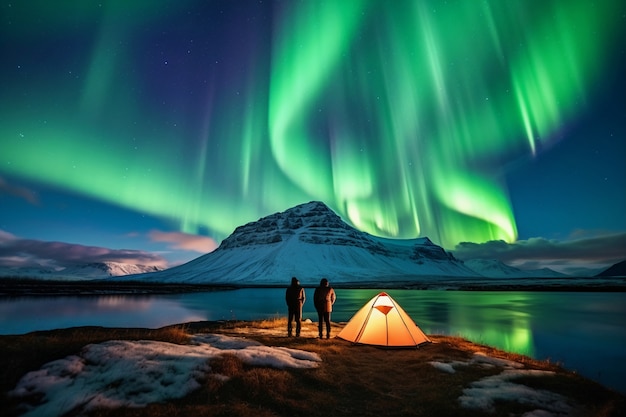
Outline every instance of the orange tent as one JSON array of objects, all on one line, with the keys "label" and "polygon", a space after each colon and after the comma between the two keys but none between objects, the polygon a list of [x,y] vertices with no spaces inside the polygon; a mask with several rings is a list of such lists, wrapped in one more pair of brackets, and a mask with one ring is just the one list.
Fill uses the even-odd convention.
[{"label": "orange tent", "polygon": [[342,330],[337,337],[355,343],[394,347],[416,347],[424,343],[431,342],[428,338],[401,307],[385,292],[381,292],[364,305],[350,320]]}]

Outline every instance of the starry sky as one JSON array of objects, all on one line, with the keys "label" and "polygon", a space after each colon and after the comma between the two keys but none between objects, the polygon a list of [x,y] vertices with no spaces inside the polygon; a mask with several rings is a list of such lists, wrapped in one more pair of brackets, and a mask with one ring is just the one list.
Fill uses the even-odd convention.
[{"label": "starry sky", "polygon": [[73,262],[116,261],[171,267],[212,251],[238,226],[307,201],[322,200],[349,224],[373,235],[405,239],[426,236],[461,259],[490,258],[523,268],[548,267],[571,274],[585,274],[626,259],[626,81],[626,5],[621,1],[552,0],[472,1],[287,0],[65,1],[0,1],[0,266],[63,266]]}]

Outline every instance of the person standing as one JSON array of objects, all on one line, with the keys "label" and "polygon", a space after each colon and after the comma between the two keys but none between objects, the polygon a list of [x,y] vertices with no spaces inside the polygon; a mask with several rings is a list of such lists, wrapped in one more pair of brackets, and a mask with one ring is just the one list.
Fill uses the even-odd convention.
[{"label": "person standing", "polygon": [[306,297],[304,289],[300,284],[299,280],[295,277],[292,277],[291,284],[286,291],[286,303],[288,307],[288,322],[287,326],[288,336],[291,337],[293,328],[292,323],[295,319],[296,327],[296,337],[300,337],[301,327],[302,308]]},{"label": "person standing", "polygon": [[326,339],[330,338],[330,332],[331,328],[330,321],[332,307],[336,300],[336,295],[334,289],[329,284],[328,279],[324,278],[320,280],[320,285],[315,289],[314,296],[314,304],[318,314],[318,318],[319,322],[318,326],[319,332],[319,338],[323,338],[323,324],[326,323]]}]

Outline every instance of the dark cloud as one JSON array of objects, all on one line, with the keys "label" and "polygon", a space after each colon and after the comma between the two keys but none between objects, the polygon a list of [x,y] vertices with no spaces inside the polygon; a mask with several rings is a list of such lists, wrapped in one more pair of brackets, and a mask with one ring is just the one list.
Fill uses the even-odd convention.
[{"label": "dark cloud", "polygon": [[78,263],[105,262],[118,262],[123,263],[166,267],[167,263],[165,259],[158,255],[144,251],[124,249],[113,249],[60,242],[53,242],[18,238],[8,233],[0,231],[0,266],[17,266],[21,267],[34,266],[62,267]]},{"label": "dark cloud", "polygon": [[452,251],[457,258],[462,260],[477,259],[495,259],[523,269],[536,269],[548,267],[570,273],[584,266],[588,268],[602,268],[626,259],[626,232],[566,241],[551,240],[543,238],[533,238],[512,243],[507,243],[503,241],[491,241],[483,243],[475,243],[465,242],[461,243]]},{"label": "dark cloud", "polygon": [[38,204],[39,200],[37,194],[33,191],[27,188],[10,184],[4,179],[5,178],[0,177],[0,194],[4,193],[10,195],[21,198],[34,205]]}]

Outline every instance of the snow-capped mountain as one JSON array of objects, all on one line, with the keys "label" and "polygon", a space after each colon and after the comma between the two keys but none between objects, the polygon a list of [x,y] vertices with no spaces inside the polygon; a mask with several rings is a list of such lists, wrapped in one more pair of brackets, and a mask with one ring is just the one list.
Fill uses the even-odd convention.
[{"label": "snow-capped mountain", "polygon": [[120,276],[132,274],[139,274],[159,271],[161,268],[150,266],[120,263],[118,262],[91,262],[93,263],[77,264],[62,268],[31,267],[29,268],[0,268],[0,277],[18,277],[44,279],[64,280],[71,281],[100,279]]},{"label": "snow-capped mountain", "polygon": [[156,282],[207,284],[284,285],[294,275],[304,284],[317,284],[322,277],[327,277],[332,283],[341,283],[419,281],[427,277],[431,280],[442,277],[474,277],[479,276],[449,253],[426,238],[403,240],[379,238],[357,230],[347,224],[323,203],[315,201],[296,206],[283,212],[273,214],[239,227],[214,251],[182,265],[154,273],[128,276],[116,279],[145,280]]},{"label": "snow-capped mountain", "polygon": [[69,276],[79,276],[89,278],[98,278],[124,276],[133,274],[137,274],[161,271],[161,268],[154,266],[139,265],[114,262],[95,262],[93,263],[81,264],[70,266],[61,271],[60,272]]},{"label": "snow-capped mountain", "polygon": [[465,265],[480,275],[489,278],[544,278],[565,277],[568,276],[548,268],[545,268],[533,270],[524,270],[507,265],[498,260],[492,259],[473,259],[464,261]]},{"label": "snow-capped mountain", "polygon": [[54,279],[53,274],[57,272],[55,269],[44,267],[43,266],[37,267],[23,267],[19,268],[15,267],[0,267],[0,277],[5,278],[27,278],[50,279]]}]

